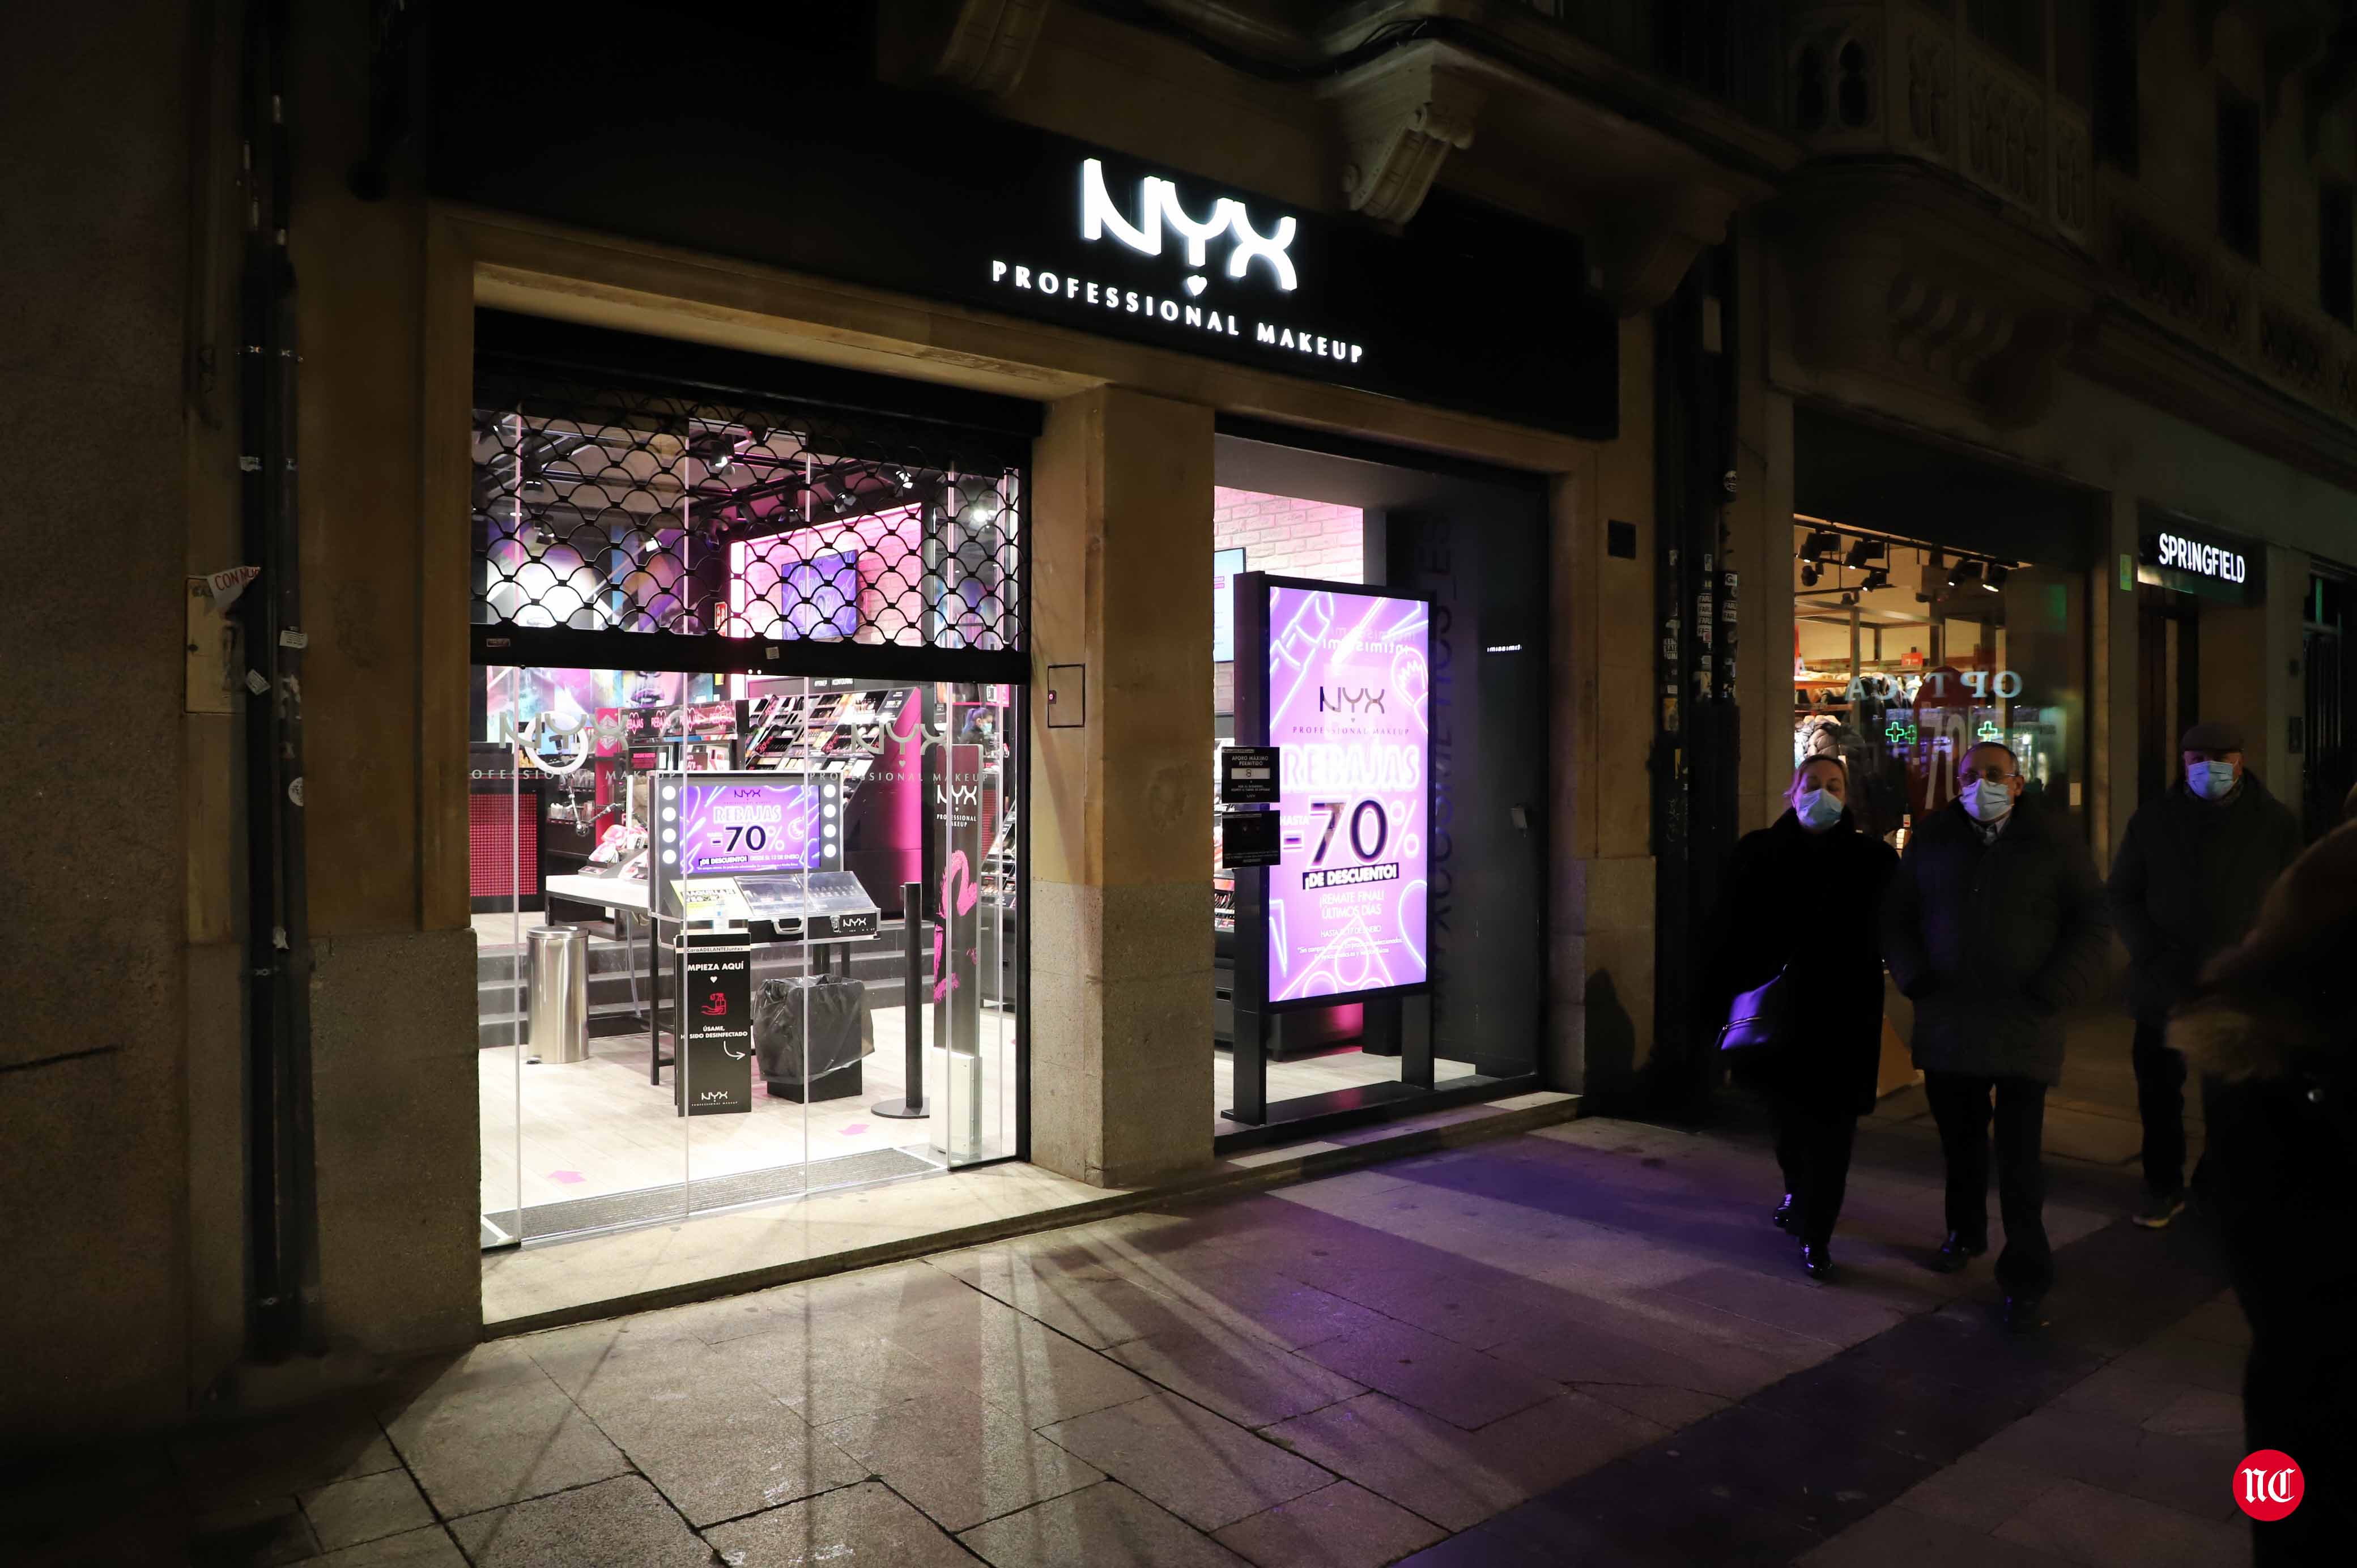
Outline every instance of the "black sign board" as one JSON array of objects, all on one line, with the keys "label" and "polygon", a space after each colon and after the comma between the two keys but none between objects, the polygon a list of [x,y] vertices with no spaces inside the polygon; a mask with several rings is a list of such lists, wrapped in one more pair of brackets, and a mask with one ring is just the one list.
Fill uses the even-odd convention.
[{"label": "black sign board", "polygon": [[2264,601],[2264,548],[2173,514],[2147,508],[2142,518],[2139,578],[2161,586],[2234,604],[2255,604]]},{"label": "black sign board", "polygon": [[1275,805],[1279,800],[1278,748],[1272,746],[1231,746],[1221,750],[1220,802],[1223,805]]},{"label": "black sign board", "polygon": [[1222,868],[1275,865],[1282,859],[1280,815],[1276,811],[1224,811],[1222,815]]},{"label": "black sign board", "polygon": [[460,26],[432,29],[434,93],[428,179],[436,196],[597,231],[784,267],[1595,439],[1617,433],[1617,326],[1611,309],[1583,287],[1589,269],[1576,236],[1435,189],[1404,232],[1244,188],[1168,164],[1145,161],[981,112],[947,94],[878,82],[871,26],[838,22],[866,8],[808,6],[730,15],[722,27],[647,28],[642,16],[588,2],[554,30],[538,15],[478,6]]},{"label": "black sign board", "polygon": [[698,1115],[751,1111],[751,950],[743,932],[689,932],[685,933],[683,993],[685,1039],[674,1070],[674,1102],[684,1114]]}]

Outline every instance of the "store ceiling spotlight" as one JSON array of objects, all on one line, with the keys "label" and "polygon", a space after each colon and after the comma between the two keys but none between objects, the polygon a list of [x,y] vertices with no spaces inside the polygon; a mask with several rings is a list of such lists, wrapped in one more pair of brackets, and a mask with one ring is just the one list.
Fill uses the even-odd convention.
[{"label": "store ceiling spotlight", "polygon": [[1975,560],[1965,560],[1958,563],[1947,578],[1946,586],[1952,590],[1979,583],[1982,572],[1982,564]]},{"label": "store ceiling spotlight", "polygon": [[2000,563],[1991,562],[1986,567],[1982,586],[1992,592],[2000,590],[2009,575],[2009,567]]},{"label": "store ceiling spotlight", "polygon": [[1852,568],[1864,569],[1872,563],[1887,559],[1887,547],[1884,542],[1862,538],[1853,542],[1845,558],[1845,564]]},{"label": "store ceiling spotlight", "polygon": [[1813,531],[1804,540],[1801,553],[1801,559],[1813,566],[1826,555],[1839,551],[1841,544],[1840,535],[1830,532]]},{"label": "store ceiling spotlight", "polygon": [[1821,578],[1820,567],[1813,561],[1808,561],[1803,565],[1800,575],[1803,588],[1813,588]]},{"label": "store ceiling spotlight", "polygon": [[1890,580],[1887,567],[1877,564],[1869,570],[1860,586],[1862,592],[1869,592],[1889,587]]}]

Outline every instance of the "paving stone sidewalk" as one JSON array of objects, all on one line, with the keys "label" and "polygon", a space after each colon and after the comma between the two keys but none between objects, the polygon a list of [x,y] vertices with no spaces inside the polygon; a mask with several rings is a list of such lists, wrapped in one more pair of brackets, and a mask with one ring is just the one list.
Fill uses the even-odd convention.
[{"label": "paving stone sidewalk", "polygon": [[1222,1203],[1150,1212],[735,1299],[507,1340],[421,1369],[355,1405],[47,1464],[0,1481],[0,1509],[34,1562],[482,1568],[952,1564],[1305,1568],[1587,1563],[2029,1564],[2234,1564],[2249,1554],[2227,1487],[2239,1444],[2242,1328],[2198,1220],[2155,1235],[2121,1223],[2135,1185],[2118,1169],[2057,1161],[2049,1214],[2061,1268],[2050,1331],[2026,1339],[1996,1331],[1986,1265],[1951,1278],[1921,1267],[1940,1225],[1936,1153],[1921,1123],[1886,1121],[1862,1128],[1835,1287],[1805,1281],[1767,1216],[1778,1186],[1762,1140],[1591,1120]]}]

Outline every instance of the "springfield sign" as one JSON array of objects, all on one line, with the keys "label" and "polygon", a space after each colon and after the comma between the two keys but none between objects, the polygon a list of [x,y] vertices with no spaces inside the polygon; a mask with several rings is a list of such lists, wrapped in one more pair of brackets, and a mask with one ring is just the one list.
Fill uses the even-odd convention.
[{"label": "springfield sign", "polygon": [[2159,565],[2189,571],[2208,578],[2239,585],[2247,579],[2246,559],[2240,553],[2166,532],[2156,537],[2156,553]]},{"label": "springfield sign", "polygon": [[[1101,158],[1077,161],[1077,238],[1114,252],[1104,266],[1055,268],[1028,258],[993,256],[988,263],[991,286],[1062,302],[1089,327],[1088,317],[1120,316],[1180,335],[1244,340],[1288,356],[1355,367],[1366,357],[1366,347],[1314,319],[1314,306],[1301,300],[1301,280],[1292,251],[1301,228],[1296,217],[1284,213],[1258,220],[1243,200],[1222,194],[1191,205],[1173,180],[1148,174],[1131,189],[1114,190]],[[1135,274],[1138,257],[1164,263],[1141,281]]]},{"label": "springfield sign", "polygon": [[1271,583],[1267,587],[1267,744],[1278,747],[1281,859],[1267,874],[1268,996],[1272,1003],[1337,1000],[1423,985],[1427,979],[1430,611],[1424,600]]},{"label": "springfield sign", "polygon": [[2152,577],[2165,585],[2237,602],[2252,602],[2256,588],[2250,557],[2241,549],[2199,537],[2171,518],[2149,518],[2144,539],[2144,559],[2155,571]]}]

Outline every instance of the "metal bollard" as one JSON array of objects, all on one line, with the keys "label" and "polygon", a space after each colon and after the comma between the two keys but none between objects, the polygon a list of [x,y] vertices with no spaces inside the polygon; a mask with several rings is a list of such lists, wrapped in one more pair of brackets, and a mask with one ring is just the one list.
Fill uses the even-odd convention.
[{"label": "metal bollard", "polygon": [[924,921],[921,915],[922,886],[917,883],[902,884],[904,960],[903,1006],[906,1096],[902,1099],[882,1101],[870,1108],[873,1115],[902,1120],[925,1119],[930,1113],[924,1097],[921,1007]]}]

